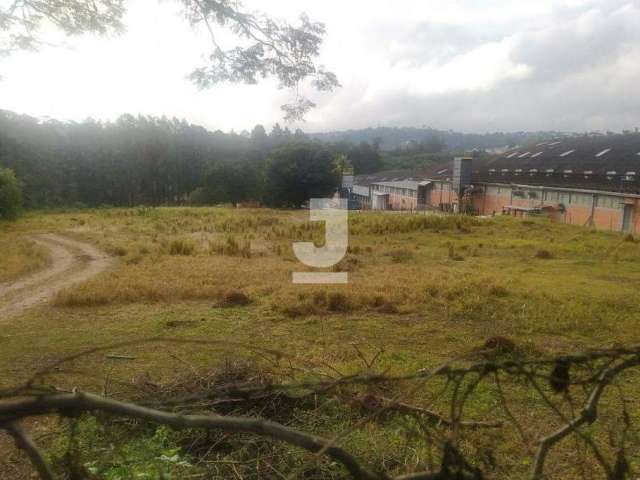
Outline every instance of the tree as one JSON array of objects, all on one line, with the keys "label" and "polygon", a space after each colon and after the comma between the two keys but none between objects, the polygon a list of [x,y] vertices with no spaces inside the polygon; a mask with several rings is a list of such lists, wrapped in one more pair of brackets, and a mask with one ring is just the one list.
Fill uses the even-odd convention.
[{"label": "tree", "polygon": [[[315,63],[326,31],[324,24],[311,21],[304,13],[300,16],[298,26],[278,20],[264,14],[245,11],[239,0],[179,0],[184,7],[187,20],[193,28],[204,27],[209,33],[213,48],[206,65],[195,69],[189,77],[199,88],[209,88],[223,82],[254,84],[265,77],[275,77],[279,82],[280,87],[292,90],[296,94],[291,102],[281,107],[287,121],[303,120],[304,115],[316,104],[298,93],[307,81],[316,91],[331,91],[340,86],[335,74]],[[0,48],[0,54],[7,54],[20,49],[37,50],[43,42],[38,32],[51,26],[69,36],[91,33],[102,35],[120,33],[124,28],[123,19],[126,11],[125,0],[11,0],[6,7],[0,7]],[[227,29],[243,44],[224,49],[217,41],[216,29]]]},{"label": "tree", "polygon": [[204,181],[203,194],[201,198],[206,203],[236,203],[247,200],[256,200],[258,196],[258,182],[257,180],[258,172],[248,164],[242,163],[218,162],[210,167],[207,173]]},{"label": "tree", "polygon": [[18,215],[22,206],[22,196],[19,183],[13,171],[8,169],[0,169],[0,219],[15,219]]},{"label": "tree", "polygon": [[265,130],[264,126],[260,125],[256,125],[252,131],[250,136],[255,148],[256,147],[261,149],[265,147],[268,141],[268,137]]},{"label": "tree", "polygon": [[264,178],[264,200],[268,205],[278,207],[291,207],[296,208],[312,198],[322,198],[331,194],[339,186],[339,176],[335,167],[333,154],[320,144],[309,142],[296,142],[284,145],[272,152],[266,163]]}]

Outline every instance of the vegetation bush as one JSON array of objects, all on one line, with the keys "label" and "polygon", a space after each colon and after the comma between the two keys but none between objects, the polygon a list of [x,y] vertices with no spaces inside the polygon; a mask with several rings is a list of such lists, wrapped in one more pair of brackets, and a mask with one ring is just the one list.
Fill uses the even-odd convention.
[{"label": "vegetation bush", "polygon": [[472,232],[472,227],[488,224],[489,220],[480,220],[472,216],[458,215],[425,215],[415,214],[393,215],[381,213],[368,213],[363,215],[354,215],[349,217],[350,227],[349,231],[351,235],[362,235],[371,234],[380,235],[404,233],[418,232],[423,231],[464,230],[468,232]]},{"label": "vegetation bush", "polygon": [[344,293],[340,292],[330,292],[327,296],[327,309],[331,312],[348,312],[351,308],[351,304],[348,297]]},{"label": "vegetation bush", "polygon": [[22,193],[20,184],[12,170],[0,168],[0,220],[12,220],[18,217],[22,208]]},{"label": "vegetation bush", "polygon": [[13,280],[23,275],[42,269],[49,263],[49,256],[47,250],[43,247],[29,240],[12,236],[5,238],[0,238],[0,283]]},{"label": "vegetation bush", "polygon": [[542,249],[543,250],[538,250],[535,255],[536,258],[541,259],[552,259],[555,257],[554,256],[550,251]]},{"label": "vegetation bush", "polygon": [[392,262],[397,263],[403,263],[410,262],[414,257],[414,253],[407,249],[397,249],[388,253],[388,256],[391,257]]},{"label": "vegetation bush", "polygon": [[240,291],[227,291],[222,294],[220,299],[216,305],[216,307],[226,307],[245,306],[251,304],[251,299],[244,293]]},{"label": "vegetation bush", "polygon": [[119,257],[123,257],[127,255],[128,251],[127,250],[124,246],[120,245],[109,245],[106,249],[107,253],[111,254],[111,255]]},{"label": "vegetation bush", "polygon": [[175,255],[188,256],[193,255],[196,249],[195,244],[191,241],[182,239],[172,240],[169,246],[169,255]]},{"label": "vegetation bush", "polygon": [[335,155],[322,145],[318,143],[308,142],[296,142],[281,147],[272,152],[265,165],[264,184],[264,199],[267,205],[278,207],[299,207],[312,198],[323,198],[334,191],[339,184],[339,176],[334,161]]},{"label": "vegetation bush", "polygon": [[239,241],[233,236],[227,236],[223,242],[216,242],[210,243],[210,253],[229,256],[238,256],[246,258],[251,258],[251,243],[247,240]]}]

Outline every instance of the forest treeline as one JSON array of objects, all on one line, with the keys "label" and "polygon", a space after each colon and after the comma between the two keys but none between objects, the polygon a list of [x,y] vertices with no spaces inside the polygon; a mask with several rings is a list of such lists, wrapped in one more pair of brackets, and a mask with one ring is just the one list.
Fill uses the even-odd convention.
[{"label": "forest treeline", "polygon": [[259,124],[248,134],[213,132],[177,119],[124,115],[113,122],[86,121],[78,123],[74,122],[44,121],[6,111],[0,111],[0,168],[11,169],[22,186],[24,206],[28,208],[157,205],[202,204],[254,201],[274,206],[296,206],[300,198],[329,193],[340,184],[335,159],[346,157],[358,173],[370,173],[384,168],[378,146],[372,143],[322,142],[310,139],[301,131],[292,132],[277,125],[268,133]]},{"label": "forest treeline", "polygon": [[442,151],[458,152],[472,150],[490,150],[517,146],[542,141],[568,134],[564,132],[554,131],[526,132],[497,132],[477,134],[473,133],[465,133],[449,130],[439,130],[427,127],[373,127],[375,128],[355,129],[311,134],[312,138],[327,142],[349,142],[353,143],[366,142],[376,142],[383,152],[392,152],[396,154],[407,150],[414,153],[420,151],[433,154]]}]

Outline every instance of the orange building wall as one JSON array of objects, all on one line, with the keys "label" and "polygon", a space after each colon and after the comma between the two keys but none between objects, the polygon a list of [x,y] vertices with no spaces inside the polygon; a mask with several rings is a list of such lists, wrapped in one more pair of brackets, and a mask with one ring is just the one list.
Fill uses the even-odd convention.
[{"label": "orange building wall", "polygon": [[594,212],[594,217],[593,221],[595,229],[617,231],[621,231],[622,225],[622,211],[616,209],[600,208],[596,208]]},{"label": "orange building wall", "polygon": [[[564,212],[555,211],[549,215],[554,221],[581,226],[592,226],[600,230],[621,231],[623,215],[622,209],[596,207],[593,211],[591,205],[569,204]],[[539,198],[519,197],[512,197],[511,192],[506,189],[499,194],[488,194],[482,191],[474,194],[472,200],[474,209],[481,215],[502,214],[503,208],[509,205],[524,207],[536,207],[555,204],[544,202]],[[429,191],[427,200],[430,205],[437,208],[442,204],[458,204],[457,194],[450,190],[442,190],[434,188]],[[417,198],[405,196],[397,193],[389,193],[389,207],[393,210],[417,210]],[[634,207],[634,215],[632,219],[632,233],[640,233],[640,199],[634,199],[633,203]]]},{"label": "orange building wall", "polygon": [[[541,206],[542,202],[538,199],[529,199],[516,197],[512,198],[508,195],[488,195],[484,193],[479,193],[473,197],[473,205],[480,215],[501,214],[504,206],[511,205],[525,207]],[[593,227],[600,230],[621,231],[622,227],[623,213],[622,209],[602,208],[596,207],[593,211]],[[551,213],[551,218],[558,222],[587,227],[593,210],[590,205],[568,205],[564,213],[558,212]],[[632,233],[640,233],[640,201],[634,200],[634,216],[632,220]]]},{"label": "orange building wall", "polygon": [[588,223],[591,216],[592,209],[590,206],[582,205],[569,205],[566,210],[562,216],[562,220],[564,223],[583,226],[587,226],[587,222]]},{"label": "orange building wall", "polygon": [[413,197],[408,197],[400,194],[390,193],[389,196],[389,205],[392,210],[417,210],[417,198]]},{"label": "orange building wall", "polygon": [[492,195],[481,193],[474,196],[473,204],[480,215],[492,215],[495,211],[495,214],[501,214],[504,206],[510,205],[511,201],[510,194]]},{"label": "orange building wall", "polygon": [[434,207],[438,207],[442,204],[449,204],[458,203],[457,196],[454,191],[448,190],[442,190],[435,188],[431,190],[429,197],[429,204]]},{"label": "orange building wall", "polygon": [[640,200],[636,199],[634,203],[634,217],[632,221],[633,229],[633,234],[640,233]]}]

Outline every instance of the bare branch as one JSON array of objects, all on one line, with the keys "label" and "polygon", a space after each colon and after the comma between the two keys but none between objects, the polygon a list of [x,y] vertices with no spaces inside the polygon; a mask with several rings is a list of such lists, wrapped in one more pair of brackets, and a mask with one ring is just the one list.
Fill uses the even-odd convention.
[{"label": "bare branch", "polygon": [[326,440],[284,426],[278,423],[260,419],[222,416],[216,415],[189,415],[173,414],[114,400],[83,392],[76,392],[70,394],[48,395],[37,397],[0,402],[0,418],[17,418],[63,412],[81,413],[99,411],[162,424],[178,429],[192,428],[217,429],[235,433],[252,433],[260,436],[272,438],[301,448],[313,453],[322,451],[335,461],[341,463],[354,478],[366,480],[380,480],[387,477],[374,474],[362,466],[346,451],[333,445],[329,446]]},{"label": "bare branch", "polygon": [[23,451],[28,457],[42,480],[54,480],[54,475],[39,449],[19,423],[15,421],[10,421],[4,424],[0,423],[0,428],[5,429],[14,440],[17,447]]},{"label": "bare branch", "polygon": [[536,480],[542,479],[546,459],[549,452],[553,446],[569,435],[577,431],[581,426],[594,423],[598,417],[598,404],[606,388],[617,375],[630,368],[640,365],[640,357],[635,356],[609,369],[602,373],[596,385],[593,389],[580,414],[560,429],[548,436],[541,439],[539,449],[532,470],[532,478]]}]

